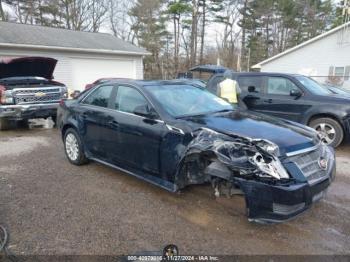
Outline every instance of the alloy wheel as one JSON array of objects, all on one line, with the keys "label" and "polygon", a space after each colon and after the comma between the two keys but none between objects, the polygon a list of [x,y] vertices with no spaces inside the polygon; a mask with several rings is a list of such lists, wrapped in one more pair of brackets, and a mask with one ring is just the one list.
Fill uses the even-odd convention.
[{"label": "alloy wheel", "polygon": [[65,146],[66,148],[66,152],[71,161],[75,161],[78,159],[79,155],[79,147],[77,139],[75,135],[71,133],[69,133],[66,137]]},{"label": "alloy wheel", "polygon": [[327,144],[331,144],[335,139],[336,137],[336,131],[333,126],[330,125],[326,123],[320,123],[314,127],[316,131],[318,131],[321,136],[322,141]]}]

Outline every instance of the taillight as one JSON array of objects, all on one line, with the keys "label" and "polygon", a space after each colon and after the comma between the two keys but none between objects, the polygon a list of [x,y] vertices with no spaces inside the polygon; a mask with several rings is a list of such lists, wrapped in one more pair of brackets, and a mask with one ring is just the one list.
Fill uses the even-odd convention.
[{"label": "taillight", "polygon": [[10,90],[6,90],[6,87],[2,85],[0,85],[0,103],[3,104],[13,104],[14,100],[13,101],[12,91]]}]

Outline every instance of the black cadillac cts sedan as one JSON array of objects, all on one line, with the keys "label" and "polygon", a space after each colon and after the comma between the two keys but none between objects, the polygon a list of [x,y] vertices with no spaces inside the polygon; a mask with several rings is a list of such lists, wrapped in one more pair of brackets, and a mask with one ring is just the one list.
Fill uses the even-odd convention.
[{"label": "black cadillac cts sedan", "polygon": [[192,184],[211,183],[216,196],[224,195],[243,194],[246,200],[247,214],[250,221],[263,222],[280,222],[296,216],[310,207],[313,203],[323,197],[335,174],[335,159],[333,149],[321,143],[317,134],[314,130],[300,124],[238,109],[228,103],[191,82],[181,81],[148,81],[118,80],[104,83],[85,92],[75,100],[62,101],[58,110],[58,124],[61,131],[67,157],[72,164],[80,165],[92,160],[105,164],[174,192]]}]

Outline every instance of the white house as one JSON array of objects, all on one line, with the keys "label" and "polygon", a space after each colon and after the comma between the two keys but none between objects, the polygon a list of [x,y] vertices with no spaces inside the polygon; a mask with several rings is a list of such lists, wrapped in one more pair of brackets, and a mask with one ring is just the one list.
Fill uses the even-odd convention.
[{"label": "white house", "polygon": [[301,74],[309,76],[320,82],[333,84],[342,86],[350,89],[350,23],[346,23],[314,38],[263,61],[253,66],[254,69],[259,69],[263,72],[276,72]]},{"label": "white house", "polygon": [[69,88],[73,90],[83,90],[86,84],[93,82],[99,78],[108,77],[113,77],[143,79],[143,56],[150,54],[145,50],[119,39],[109,34],[85,32],[56,28],[5,22],[0,22],[0,58],[9,57],[36,56],[52,57],[58,60],[54,75],[55,80],[63,83]]}]

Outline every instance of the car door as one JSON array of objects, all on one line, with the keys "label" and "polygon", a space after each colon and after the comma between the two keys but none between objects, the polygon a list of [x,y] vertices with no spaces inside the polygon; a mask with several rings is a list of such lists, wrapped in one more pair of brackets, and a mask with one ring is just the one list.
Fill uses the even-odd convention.
[{"label": "car door", "polygon": [[241,99],[245,104],[249,110],[259,111],[263,110],[264,102],[263,104],[264,86],[264,77],[262,76],[253,76],[248,75],[244,76],[238,76],[237,79],[238,84],[241,90]]},{"label": "car door", "polygon": [[110,144],[113,140],[113,138],[109,136],[109,132],[108,130],[112,119],[109,113],[109,106],[111,102],[111,97],[114,91],[114,85],[104,85],[99,87],[92,91],[89,95],[80,102],[79,112],[78,116],[80,121],[82,124],[82,134],[81,134],[84,146],[93,157],[103,160],[107,160],[108,156],[108,148]]},{"label": "car door", "polygon": [[[112,146],[110,160],[116,165],[127,168],[132,168],[149,173],[158,174],[160,169],[160,144],[166,127],[163,121],[160,120],[152,106],[142,93],[135,87],[128,85],[119,85],[112,104],[113,110],[112,114],[114,123],[112,134],[114,138],[114,142]],[[135,114],[135,110],[139,107],[146,107],[154,114],[155,118],[151,118]]]},{"label": "car door", "polygon": [[294,121],[300,121],[302,115],[308,107],[305,103],[303,97],[303,90],[299,87],[290,79],[284,76],[266,76],[265,82],[266,84],[266,91],[262,98],[262,104],[259,111],[263,113],[282,118]]}]

